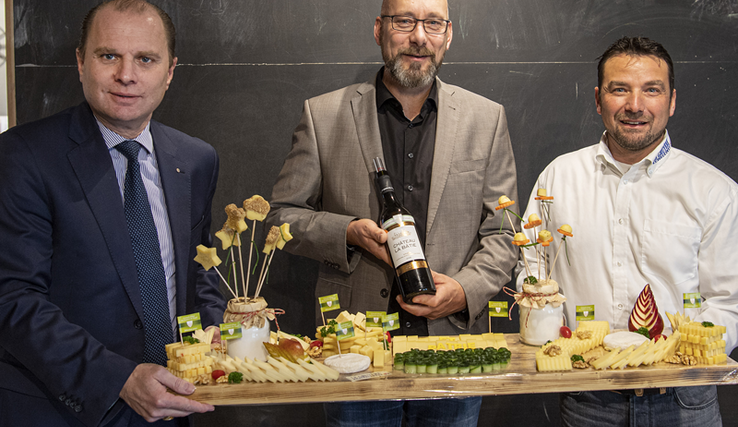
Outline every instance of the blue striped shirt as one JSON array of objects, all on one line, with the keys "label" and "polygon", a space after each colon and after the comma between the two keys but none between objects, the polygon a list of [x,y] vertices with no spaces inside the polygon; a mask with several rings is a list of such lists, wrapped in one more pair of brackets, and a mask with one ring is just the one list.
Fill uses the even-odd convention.
[{"label": "blue striped shirt", "polygon": [[[176,296],[175,269],[173,245],[171,230],[164,194],[155,154],[153,140],[150,130],[150,121],[141,134],[134,139],[146,149],[139,151],[139,161],[142,178],[147,194],[158,236],[166,281],[170,318],[172,325],[172,330],[176,332]],[[116,174],[122,200],[124,196],[124,186],[128,160],[114,147],[127,139],[107,128],[98,120],[98,125],[110,154]]]}]

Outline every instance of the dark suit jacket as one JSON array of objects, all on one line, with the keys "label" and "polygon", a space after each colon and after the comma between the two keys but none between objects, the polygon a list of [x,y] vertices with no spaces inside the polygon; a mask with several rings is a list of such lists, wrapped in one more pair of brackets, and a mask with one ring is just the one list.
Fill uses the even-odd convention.
[{"label": "dark suit jacket", "polygon": [[[316,297],[338,293],[341,307],[352,313],[387,309],[389,291],[394,275],[392,268],[361,249],[349,257],[346,247],[346,229],[354,218],[378,219],[381,207],[374,182],[373,158],[383,155],[377,115],[375,80],[369,82],[350,86],[305,101],[302,118],[293,135],[293,145],[274,187],[267,226],[289,222],[294,239],[285,245],[285,251],[322,261],[316,288]],[[509,221],[505,220],[501,231],[502,211],[495,211],[500,196],[504,194],[513,199],[517,197],[516,170],[503,107],[483,97],[436,79],[439,101],[425,241],[425,254],[431,269],[450,276],[459,282],[465,292],[470,318],[452,316],[427,322],[430,335],[486,332],[487,321],[476,322],[487,313],[487,302],[507,283],[518,256],[516,247],[510,244],[513,234]]]},{"label": "dark suit jacket", "polygon": [[[76,424],[95,425],[115,419],[117,426],[143,422],[117,395],[143,355],[144,339],[142,304],[135,264],[118,185],[109,153],[89,107],[85,103],[45,119],[14,128],[0,136],[0,266],[0,425],[5,411],[26,411],[30,425],[45,425],[54,418],[54,425]],[[225,304],[213,271],[207,273],[193,261],[198,243],[210,246],[211,203],[218,175],[218,159],[214,148],[203,142],[152,120],[151,129],[170,221],[175,253],[177,315],[200,311],[203,326],[221,322]]]}]

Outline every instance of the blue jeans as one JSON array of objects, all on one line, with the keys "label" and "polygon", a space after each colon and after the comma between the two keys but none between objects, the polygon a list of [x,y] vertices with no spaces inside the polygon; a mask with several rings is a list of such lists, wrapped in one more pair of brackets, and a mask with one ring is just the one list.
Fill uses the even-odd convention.
[{"label": "blue jeans", "polygon": [[722,422],[717,397],[717,387],[713,386],[703,386],[668,388],[664,394],[650,394],[639,397],[633,394],[606,391],[561,393],[560,398],[560,407],[561,425],[570,427],[611,426],[655,427],[660,426],[696,426],[705,427],[722,426]]},{"label": "blue jeans", "polygon": [[403,415],[407,427],[444,427],[448,426],[461,427],[476,427],[482,400],[480,396],[460,399],[413,400],[403,401],[389,401],[345,402],[327,403],[323,405],[326,416],[326,427],[402,427]]}]

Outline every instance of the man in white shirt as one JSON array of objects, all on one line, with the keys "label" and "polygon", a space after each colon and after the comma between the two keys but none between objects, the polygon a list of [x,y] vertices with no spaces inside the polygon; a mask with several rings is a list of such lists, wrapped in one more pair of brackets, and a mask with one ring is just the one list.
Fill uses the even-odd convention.
[{"label": "man in white shirt", "polygon": [[[567,241],[569,266],[563,253],[551,273],[567,298],[565,313],[570,325],[575,326],[577,305],[595,305],[595,320],[608,320],[612,329],[626,329],[631,310],[644,286],[649,283],[660,313],[683,311],[683,294],[699,292],[703,300],[701,308],[690,313],[695,319],[727,326],[726,350],[729,354],[738,341],[738,296],[734,269],[738,262],[738,253],[732,250],[738,236],[738,185],[726,175],[705,162],[672,146],[666,126],[676,107],[673,67],[669,54],[660,44],[645,38],[624,37],[613,44],[600,58],[595,101],[606,129],[598,144],[558,157],[542,172],[530,198],[525,218],[536,212],[552,231],[564,224],[572,225],[574,236]],[[665,389],[625,390],[561,394],[561,425],[587,426],[592,425],[721,425],[716,386]],[[539,187],[555,198],[546,215],[535,197]],[[556,238],[549,253],[555,253],[562,241]],[[534,263],[532,250],[526,250],[529,263]]]}]

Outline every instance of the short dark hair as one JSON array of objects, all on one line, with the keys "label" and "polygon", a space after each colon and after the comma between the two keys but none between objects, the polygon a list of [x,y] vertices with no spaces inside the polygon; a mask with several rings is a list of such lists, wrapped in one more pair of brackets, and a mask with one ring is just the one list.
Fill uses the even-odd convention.
[{"label": "short dark hair", "polygon": [[614,43],[599,57],[598,70],[598,87],[601,88],[603,80],[603,70],[605,62],[612,57],[620,55],[637,56],[653,56],[665,62],[668,66],[669,86],[670,94],[674,89],[674,78],[673,63],[669,54],[661,44],[645,37],[623,37]]},{"label": "short dark hair", "polygon": [[117,11],[122,12],[131,10],[139,13],[143,13],[150,9],[156,12],[161,19],[164,27],[169,56],[169,64],[172,64],[175,57],[175,45],[176,33],[175,28],[169,15],[160,8],[144,0],[108,0],[92,8],[85,17],[82,23],[80,40],[77,48],[82,58],[84,59],[86,43],[88,38],[90,28],[97,13],[104,8],[109,6],[114,8]]}]

